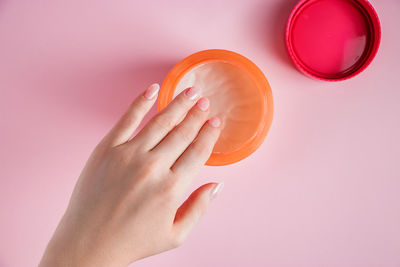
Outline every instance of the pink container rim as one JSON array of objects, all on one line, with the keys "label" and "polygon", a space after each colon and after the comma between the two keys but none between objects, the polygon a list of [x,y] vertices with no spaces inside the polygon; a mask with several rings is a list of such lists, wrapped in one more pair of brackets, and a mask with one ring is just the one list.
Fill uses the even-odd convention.
[{"label": "pink container rim", "polygon": [[[296,5],[290,15],[286,26],[285,39],[286,48],[290,58],[298,70],[309,77],[325,81],[340,81],[349,79],[359,74],[369,66],[377,54],[380,45],[381,37],[381,25],[377,13],[369,1],[365,0],[335,0],[337,1],[347,2],[358,7],[365,17],[365,24],[367,25],[369,33],[366,42],[365,50],[361,59],[355,64],[351,71],[344,73],[337,73],[333,75],[325,75],[313,70],[304,62],[300,58],[294,47],[293,36],[293,29],[296,19],[302,12],[305,6],[326,0],[300,0]],[[329,0],[333,2],[334,0]]]}]

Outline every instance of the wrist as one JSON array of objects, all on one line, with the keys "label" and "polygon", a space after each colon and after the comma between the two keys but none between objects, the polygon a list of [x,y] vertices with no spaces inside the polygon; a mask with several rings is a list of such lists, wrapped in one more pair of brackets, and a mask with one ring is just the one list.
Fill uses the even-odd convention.
[{"label": "wrist", "polygon": [[[87,246],[82,246],[82,241],[71,242],[71,240],[62,240],[54,237],[49,243],[44,253],[40,263],[38,267],[94,267],[92,266],[101,267],[125,267],[129,265],[129,263],[125,263],[121,261],[122,259],[115,257],[103,251],[95,251]],[[94,244],[93,247],[97,247]]]},{"label": "wrist", "polygon": [[94,267],[92,266],[101,267],[124,267],[129,264],[122,264],[118,258],[113,257],[107,253],[103,252],[108,250],[100,251],[98,247],[87,242],[81,234],[76,237],[69,235],[62,234],[61,228],[57,230],[47,247],[40,262],[39,267]]}]

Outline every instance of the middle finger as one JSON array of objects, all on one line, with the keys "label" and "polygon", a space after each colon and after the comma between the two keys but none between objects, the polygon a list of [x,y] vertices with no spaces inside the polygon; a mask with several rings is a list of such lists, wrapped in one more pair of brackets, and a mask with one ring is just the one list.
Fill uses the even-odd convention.
[{"label": "middle finger", "polygon": [[166,107],[159,113],[152,118],[143,128],[131,141],[131,143],[135,144],[147,151],[152,149],[175,127],[186,114],[195,103],[199,96],[199,89],[195,87],[190,87],[182,92]]},{"label": "middle finger", "polygon": [[187,114],[183,121],[172,130],[152,151],[156,153],[169,154],[165,159],[166,163],[172,166],[179,157],[193,141],[197,137],[198,133],[202,126],[205,122],[209,113],[209,100],[204,97],[198,100],[196,104]]}]

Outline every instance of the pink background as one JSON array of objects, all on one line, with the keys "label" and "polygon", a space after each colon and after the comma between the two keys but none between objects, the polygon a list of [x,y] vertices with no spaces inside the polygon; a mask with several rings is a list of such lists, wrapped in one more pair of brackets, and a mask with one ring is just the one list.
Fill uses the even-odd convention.
[{"label": "pink background", "polygon": [[0,266],[26,267],[36,265],[65,208],[78,175],[92,149],[134,97],[150,83],[162,80],[174,64],[191,53],[208,48],[222,48],[236,51],[250,58],[264,71],[272,86],[275,105],[274,122],[265,142],[258,151],[243,161],[229,167],[205,167],[193,188],[208,181],[225,181],[225,188],[182,248],[137,262],[136,266],[189,266],[193,267],[218,266],[400,266],[400,118],[400,69],[399,65],[400,31],[400,0],[376,0],[372,2],[380,16],[383,33],[381,48],[371,66],[359,76],[345,82],[329,83],[309,79],[298,72],[290,62],[284,49],[283,34],[284,24],[296,0],[248,0],[244,1],[218,0],[188,1],[30,0],[0,0],[0,143]]}]

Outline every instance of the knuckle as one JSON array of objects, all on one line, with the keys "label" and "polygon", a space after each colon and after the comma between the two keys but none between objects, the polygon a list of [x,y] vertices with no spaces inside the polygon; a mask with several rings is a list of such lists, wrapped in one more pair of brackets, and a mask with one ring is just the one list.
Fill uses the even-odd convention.
[{"label": "knuckle", "polygon": [[199,122],[203,122],[205,119],[207,113],[203,112],[204,111],[199,111],[198,108],[194,108],[196,109],[192,109],[187,115],[187,119],[191,121]]},{"label": "knuckle", "polygon": [[156,154],[148,156],[146,162],[146,166],[151,169],[155,169],[159,167],[161,165],[163,158],[159,155]]},{"label": "knuckle", "polygon": [[175,121],[174,117],[168,114],[169,113],[164,113],[154,118],[154,122],[156,125],[158,127],[167,132],[169,132],[175,125]]},{"label": "knuckle", "polygon": [[96,157],[97,158],[103,157],[109,153],[110,149],[110,147],[109,142],[107,138],[103,138],[95,147],[92,153],[92,155]]},{"label": "knuckle", "polygon": [[147,109],[148,105],[148,101],[146,100],[141,96],[138,100],[139,101],[136,101],[132,104],[131,109],[134,110],[141,112],[143,112]]},{"label": "knuckle", "polygon": [[199,139],[194,145],[194,151],[195,149],[197,153],[202,155],[205,154],[209,153],[210,151],[210,145],[207,143],[203,141],[199,141]]},{"label": "knuckle", "polygon": [[120,166],[126,166],[130,164],[132,160],[132,157],[130,153],[126,153],[126,151],[122,150],[114,150],[113,153],[110,153],[110,157],[114,159],[115,159],[116,163]]},{"label": "knuckle", "polygon": [[190,127],[185,127],[181,126],[183,127],[177,127],[175,131],[178,136],[178,138],[180,138],[186,143],[191,143],[193,140],[195,133],[195,131]]},{"label": "knuckle", "polygon": [[178,186],[178,180],[177,178],[169,177],[160,185],[160,193],[162,197],[162,201],[166,202],[167,203],[174,203],[177,201],[179,193],[178,195],[178,191],[179,189]]},{"label": "knuckle", "polygon": [[147,177],[151,176],[152,172],[153,174],[156,169],[157,169],[158,165],[158,161],[156,160],[148,160],[143,164],[142,171],[142,176]]},{"label": "knuckle", "polygon": [[131,170],[134,170],[135,176],[131,176],[132,179],[130,179],[134,185],[145,184],[150,184],[147,182],[153,183],[155,178],[157,178],[157,171],[159,168],[159,161],[153,157],[142,157],[138,156],[140,157],[133,159],[135,160],[131,160],[130,165]]},{"label": "knuckle", "polygon": [[184,94],[181,94],[177,97],[176,97],[174,102],[176,102],[174,103],[180,106],[186,107],[190,101],[189,102],[187,98]]},{"label": "knuckle", "polygon": [[139,162],[139,166],[141,166],[141,176],[147,177],[152,176],[152,174],[156,172],[156,170],[158,170],[161,164],[162,159],[157,155],[146,155],[148,156],[144,157],[137,162]]},{"label": "knuckle", "polygon": [[134,125],[138,120],[139,122],[139,117],[137,113],[135,112],[131,112],[133,113],[125,114],[123,117],[121,121],[121,127],[124,128],[128,128],[132,125]]}]

